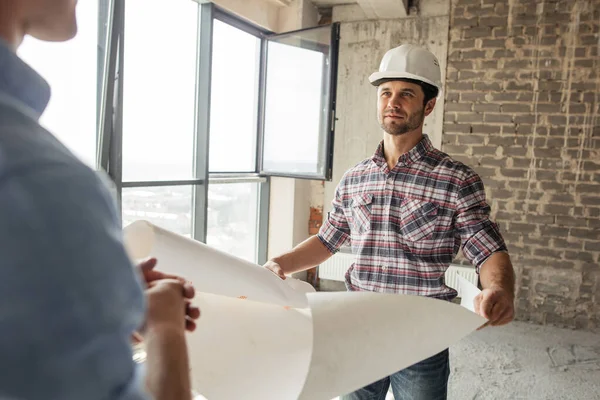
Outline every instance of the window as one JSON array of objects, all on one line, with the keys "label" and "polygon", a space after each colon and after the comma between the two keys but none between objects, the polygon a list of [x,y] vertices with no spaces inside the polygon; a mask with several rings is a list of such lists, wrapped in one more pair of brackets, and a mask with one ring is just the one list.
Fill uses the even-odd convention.
[{"label": "window", "polygon": [[191,237],[192,233],[192,190],[191,186],[159,186],[157,187],[146,187],[124,188],[122,195],[122,203],[123,225],[125,226],[140,219],[145,220],[169,230],[187,237]]},{"label": "window", "polygon": [[[273,175],[297,175],[322,179],[331,177],[331,165],[330,148],[333,132],[333,115],[335,108],[331,101],[333,97],[331,87],[335,79],[336,66],[332,65],[332,47],[335,42],[331,27],[323,27],[275,36],[268,41],[267,58],[266,93],[263,172]],[[289,150],[292,143],[293,151]]]},{"label": "window", "polygon": [[115,182],[120,197],[124,224],[143,219],[253,262],[266,262],[267,221],[270,175],[325,179],[330,173],[338,26],[326,27],[274,36],[264,30],[232,16],[210,3],[200,4],[191,0],[129,0],[115,3],[107,76],[104,88],[100,159],[99,164],[106,169]]},{"label": "window", "polygon": [[257,262],[260,190],[262,183],[253,181],[234,183],[229,183],[216,180],[210,181],[208,193],[208,207],[207,216],[208,220],[207,237],[207,244],[214,247],[252,262]]},{"label": "window", "polygon": [[46,79],[52,88],[52,95],[46,110],[39,121],[77,156],[90,166],[95,165],[96,151],[96,128],[97,98],[99,78],[99,70],[98,65],[102,65],[103,57],[99,57],[98,47],[105,42],[101,28],[105,24],[107,0],[89,0],[78,3],[77,12],[79,31],[75,38],[65,43],[55,43],[41,42],[27,35],[19,51],[19,56]]},{"label": "window", "polygon": [[209,167],[210,172],[254,172],[256,167],[258,84],[259,73],[260,41],[257,37],[216,19],[214,23],[213,39],[211,97]]},{"label": "window", "polygon": [[164,0],[127,0],[125,4],[125,23],[123,117],[123,181],[147,181],[185,179],[193,178],[196,78],[197,28],[198,5],[190,0],[169,1],[167,6]]}]

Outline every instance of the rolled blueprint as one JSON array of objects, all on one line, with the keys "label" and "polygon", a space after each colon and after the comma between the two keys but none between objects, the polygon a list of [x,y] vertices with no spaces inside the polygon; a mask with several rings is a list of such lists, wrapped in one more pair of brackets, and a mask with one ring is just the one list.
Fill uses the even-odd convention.
[{"label": "rolled blueprint", "polygon": [[306,294],[300,290],[294,289],[293,285],[298,288],[311,285],[297,281],[290,283],[282,280],[267,269],[208,246],[200,242],[184,237],[151,224],[145,221],[136,221],[124,229],[126,247],[131,258],[137,260],[149,257],[155,257],[159,260],[160,270],[185,277],[193,283],[198,292],[210,293],[297,308],[304,308],[308,306]]},{"label": "rolled blueprint", "polygon": [[132,259],[137,260],[152,256],[157,257],[160,271],[181,275],[193,282],[197,292],[195,304],[199,306],[202,314],[195,332],[187,335],[193,389],[209,400],[251,399],[262,400],[327,400],[351,392],[440,352],[484,324],[486,320],[464,307],[444,301],[416,296],[359,292],[312,292],[304,283],[295,281],[290,285],[266,269],[139,220],[124,229],[126,245]]}]

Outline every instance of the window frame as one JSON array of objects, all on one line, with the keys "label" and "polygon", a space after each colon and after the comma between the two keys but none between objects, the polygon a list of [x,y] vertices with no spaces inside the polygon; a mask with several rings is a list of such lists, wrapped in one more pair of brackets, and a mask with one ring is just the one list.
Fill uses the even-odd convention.
[{"label": "window frame", "polygon": [[[306,31],[311,28],[276,35],[211,3],[198,4],[196,80],[193,179],[165,180],[123,181],[123,85],[127,72],[124,68],[125,24],[125,0],[103,0],[108,2],[108,23],[99,29],[99,66],[102,64],[100,88],[97,133],[97,168],[106,171],[114,183],[119,210],[122,206],[122,192],[124,188],[174,186],[183,185],[192,187],[192,238],[206,243],[207,230],[208,186],[211,182],[220,184],[259,183],[257,242],[257,262],[261,264],[267,261],[267,248],[270,187],[270,176],[281,176],[303,179],[331,180],[335,123],[335,110],[339,40],[339,24],[333,24],[330,52],[331,74],[329,83],[330,105],[326,146],[326,163],[324,176],[273,173],[262,171],[264,146],[264,120],[265,114],[267,50],[269,39]],[[260,41],[258,64],[258,78],[257,103],[255,168],[253,172],[210,172],[209,167],[211,95],[213,48],[213,28],[215,19],[257,37]],[[100,29],[106,36],[104,46],[100,44]],[[102,62],[100,55],[104,51]]]},{"label": "window frame", "polygon": [[[260,134],[261,144],[264,140],[265,135],[264,128],[264,111],[266,100],[266,85],[267,73],[266,69],[268,58],[268,43],[273,40],[293,36],[316,29],[330,26],[331,30],[330,35],[330,45],[328,54],[330,62],[328,79],[329,87],[325,89],[329,91],[327,120],[326,121],[327,132],[320,132],[320,135],[325,135],[325,159],[318,161],[324,163],[323,174],[313,174],[291,173],[272,171],[265,171],[263,167],[264,161],[264,148],[261,148],[260,161],[258,168],[260,174],[266,176],[285,177],[298,179],[319,180],[332,181],[333,153],[333,148],[335,135],[337,88],[338,64],[339,52],[340,30],[340,23],[336,22],[329,25],[323,25],[315,27],[307,28],[276,34],[269,34],[264,37],[263,45],[265,47],[263,56],[264,80],[260,83],[263,89],[263,93],[260,100],[262,105],[263,113],[261,117],[262,123]],[[315,50],[325,53],[316,45]],[[327,66],[323,64],[323,71],[327,71]]]}]

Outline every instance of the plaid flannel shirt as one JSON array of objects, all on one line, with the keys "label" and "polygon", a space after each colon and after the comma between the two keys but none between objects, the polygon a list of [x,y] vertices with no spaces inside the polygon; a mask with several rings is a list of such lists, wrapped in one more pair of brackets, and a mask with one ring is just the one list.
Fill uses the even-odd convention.
[{"label": "plaid flannel shirt", "polygon": [[390,171],[383,154],[383,143],[380,143],[373,157],[363,161],[345,173],[336,190],[332,208],[317,236],[332,254],[349,243],[356,258],[346,274],[346,287],[353,291],[369,291],[418,295],[450,300],[458,295],[455,290],[445,285],[444,274],[463,243],[463,252],[467,259],[475,265],[478,273],[482,263],[495,252],[507,250],[497,225],[489,219],[490,208],[486,201],[483,183],[473,170],[433,147],[425,134],[423,139],[412,149],[400,157],[395,167]]}]

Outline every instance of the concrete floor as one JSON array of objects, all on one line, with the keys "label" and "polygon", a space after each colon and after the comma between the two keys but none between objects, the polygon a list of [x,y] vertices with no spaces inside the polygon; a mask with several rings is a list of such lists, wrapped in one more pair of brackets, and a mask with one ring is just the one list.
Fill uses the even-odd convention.
[{"label": "concrete floor", "polygon": [[474,333],[451,348],[451,376],[449,386],[449,399],[464,400],[508,399],[547,400],[567,399],[572,400],[600,400],[600,333],[584,332],[535,325],[519,322],[515,322],[504,327],[488,328]]}]

